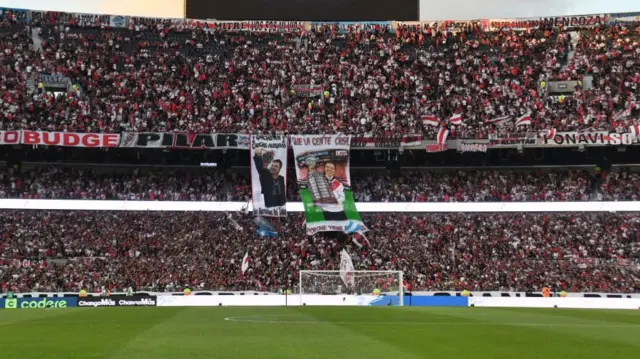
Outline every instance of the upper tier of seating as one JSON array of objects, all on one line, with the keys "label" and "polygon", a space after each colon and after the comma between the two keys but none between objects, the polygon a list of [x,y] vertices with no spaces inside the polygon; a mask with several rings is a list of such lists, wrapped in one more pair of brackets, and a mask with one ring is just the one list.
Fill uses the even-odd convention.
[{"label": "upper tier of seating", "polygon": [[[640,115],[640,26],[634,25],[566,29],[559,27],[515,31],[485,32],[475,28],[452,34],[428,29],[420,32],[398,31],[336,33],[329,28],[297,32],[242,32],[198,27],[152,19],[131,21],[129,28],[110,28],[100,24],[78,23],[54,16],[47,16],[31,24],[40,34],[31,34],[24,25],[7,19],[0,25],[0,79],[0,129],[37,129],[94,132],[155,131],[279,133],[418,134],[434,137],[438,127],[423,125],[422,116],[431,115],[444,120],[459,112],[464,123],[450,126],[450,137],[483,138],[494,132],[524,133],[546,129],[627,131]],[[39,73],[63,74],[75,85],[69,94],[57,95],[37,85]],[[562,98],[546,96],[544,85],[554,80],[585,81],[573,94]],[[530,112],[532,125],[516,127],[514,119]],[[305,86],[320,96],[306,96],[299,86]],[[508,115],[511,119],[500,123],[491,121]]]}]

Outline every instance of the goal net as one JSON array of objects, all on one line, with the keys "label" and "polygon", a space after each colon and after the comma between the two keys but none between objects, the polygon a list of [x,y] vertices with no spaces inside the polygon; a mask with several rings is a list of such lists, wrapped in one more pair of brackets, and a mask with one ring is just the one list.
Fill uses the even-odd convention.
[{"label": "goal net", "polygon": [[299,290],[301,305],[362,305],[403,306],[403,276],[402,271],[350,271],[346,274],[344,270],[327,271],[311,270],[300,270]]}]

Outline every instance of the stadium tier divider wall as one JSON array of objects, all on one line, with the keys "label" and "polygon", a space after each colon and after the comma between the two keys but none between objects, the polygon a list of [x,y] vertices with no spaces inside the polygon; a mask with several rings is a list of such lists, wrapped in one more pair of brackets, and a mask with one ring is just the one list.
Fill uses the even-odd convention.
[{"label": "stadium tier divider wall", "polygon": [[[111,133],[89,133],[49,131],[12,130],[10,131],[0,131],[0,145],[20,145],[58,147],[99,148],[125,148],[213,150],[224,149],[248,150],[252,135],[242,134],[214,133],[189,135],[185,133],[133,132]],[[584,132],[556,132],[550,133],[528,132],[524,134],[513,134],[509,133],[491,134],[485,139],[464,138],[460,139],[446,139],[446,150],[457,150],[461,152],[486,152],[491,149],[556,148],[575,148],[613,146],[640,146],[639,138],[634,134],[631,126],[622,133],[606,131]],[[432,145],[438,144],[437,140],[428,136],[418,135],[399,135],[383,136],[361,135],[345,135],[340,137],[348,140],[351,149],[366,150],[394,149],[425,150],[429,153]]]},{"label": "stadium tier divider wall", "polygon": [[[500,212],[640,212],[640,201],[611,202],[607,201],[587,201],[583,202],[446,202],[428,202],[416,203],[394,202],[380,203],[376,202],[356,203],[358,212],[371,213],[434,213],[457,212],[483,213]],[[212,202],[190,201],[122,201],[100,200],[50,200],[0,199],[0,209],[39,210],[88,210],[111,211],[197,211],[220,212],[252,210],[251,202],[247,207],[247,202]],[[302,202],[288,202],[286,206],[287,212],[304,212]]]}]

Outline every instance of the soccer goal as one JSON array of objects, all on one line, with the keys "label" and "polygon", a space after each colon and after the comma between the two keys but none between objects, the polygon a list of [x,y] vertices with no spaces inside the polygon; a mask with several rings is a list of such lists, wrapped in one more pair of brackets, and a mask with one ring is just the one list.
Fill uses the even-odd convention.
[{"label": "soccer goal", "polygon": [[299,283],[300,305],[346,305],[403,306],[403,271],[340,271],[300,270]]}]

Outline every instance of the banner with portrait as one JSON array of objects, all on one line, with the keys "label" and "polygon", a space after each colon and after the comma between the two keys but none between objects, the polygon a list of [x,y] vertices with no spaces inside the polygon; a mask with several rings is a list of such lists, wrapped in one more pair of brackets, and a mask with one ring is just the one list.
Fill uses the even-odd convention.
[{"label": "banner with portrait", "polygon": [[287,142],[286,136],[282,135],[255,135],[251,137],[251,168],[253,212],[255,216],[274,217],[282,217],[286,216],[286,189]]},{"label": "banner with portrait", "polygon": [[297,136],[290,136],[291,144],[294,152],[296,175],[305,212],[307,234],[312,235],[318,232],[327,231],[338,231],[350,233],[367,231],[356,208],[351,188],[351,182],[349,168],[350,144],[351,137],[340,135],[309,135]]}]

